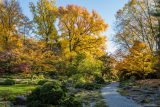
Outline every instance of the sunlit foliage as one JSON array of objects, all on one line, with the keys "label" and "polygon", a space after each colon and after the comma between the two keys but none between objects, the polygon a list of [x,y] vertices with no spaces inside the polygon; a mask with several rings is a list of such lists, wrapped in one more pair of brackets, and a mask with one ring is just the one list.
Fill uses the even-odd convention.
[{"label": "sunlit foliage", "polygon": [[[95,76],[101,76],[103,72],[101,72],[105,62],[99,60],[100,57],[106,54],[106,37],[102,34],[106,30],[108,26],[97,12],[93,10],[90,12],[85,8],[79,6],[73,5],[69,5],[65,7],[57,7],[55,1],[56,0],[38,0],[36,4],[30,2],[30,9],[33,16],[33,20],[29,21],[27,17],[23,14],[20,8],[19,3],[15,0],[7,1],[9,0],[4,0],[0,7],[0,28],[3,31],[0,31],[0,72],[7,73],[22,73],[26,74],[39,73],[50,73],[62,75],[71,78],[77,77],[77,75],[85,81],[91,81],[95,79]],[[26,33],[31,32],[33,33]]]}]

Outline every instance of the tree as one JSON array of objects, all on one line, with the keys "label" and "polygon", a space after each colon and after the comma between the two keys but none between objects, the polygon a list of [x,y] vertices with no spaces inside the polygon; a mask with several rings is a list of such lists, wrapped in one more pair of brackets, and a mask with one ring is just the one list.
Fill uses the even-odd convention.
[{"label": "tree", "polygon": [[15,0],[3,0],[3,1],[0,5],[0,26],[1,30],[0,35],[0,45],[2,49],[10,50],[12,48],[10,47],[15,47],[16,45],[20,45],[18,41],[20,40],[20,36],[18,34],[20,33],[18,29],[24,25],[24,22],[28,21],[25,19],[27,19],[21,11],[21,9],[18,2]]},{"label": "tree", "polygon": [[115,58],[111,55],[106,54],[104,55],[103,56],[99,58],[103,63],[101,74],[102,74],[102,77],[108,76],[108,79],[110,79],[115,76],[114,67],[114,66],[116,62]]},{"label": "tree", "polygon": [[[29,21],[28,19],[22,12],[18,2],[15,0],[3,0],[0,4],[0,30],[1,28],[0,35],[0,62],[1,68],[0,66],[1,72],[10,72],[14,71],[14,67],[16,69],[14,62],[16,62],[17,56],[14,52],[14,51],[23,47],[23,43],[21,42],[22,40],[22,36],[20,32],[20,29],[24,27],[24,25],[28,25],[25,23],[29,23]],[[16,71],[18,71],[17,69]]]},{"label": "tree", "polygon": [[156,20],[155,19],[150,13],[151,13],[152,6],[150,5],[154,2],[151,0],[131,0],[131,1],[127,3],[124,7],[117,12],[116,19],[116,32],[117,30],[116,37],[116,42],[117,40],[119,44],[120,42],[120,46],[122,46],[126,49],[128,49],[132,47],[134,43],[135,40],[137,40],[145,43],[149,48],[152,52],[156,50],[157,50],[158,41],[157,40],[157,32],[154,28],[154,24]]},{"label": "tree", "polygon": [[129,55],[126,56],[123,60],[118,62],[116,68],[118,69],[121,76],[122,77],[127,77],[127,76],[129,77],[133,75],[134,76],[135,76],[140,79],[140,78],[144,78],[149,75],[149,74],[154,73],[153,66],[153,57],[151,53],[144,43],[139,41],[135,41],[133,46],[129,49]]},{"label": "tree", "polygon": [[157,36],[157,40],[158,44],[157,42],[158,46],[158,52],[160,49],[160,1],[158,0],[154,0],[154,2],[153,7],[154,7],[153,11],[151,15],[154,16],[157,20],[155,24],[155,27],[154,27],[156,30],[158,32],[156,38]]},{"label": "tree", "polygon": [[79,53],[90,52],[92,55],[99,56],[103,55],[105,52],[105,47],[106,37],[104,36],[102,36],[102,32],[105,31],[108,25],[106,24],[105,23],[103,19],[99,16],[97,12],[93,11],[90,13],[86,10],[88,9],[79,6],[73,5],[69,5],[65,7],[59,7],[59,13],[58,11],[59,21],[59,28],[61,32],[61,41],[64,53],[67,55],[68,53],[70,61],[72,61],[73,56]]},{"label": "tree", "polygon": [[35,27],[35,29],[34,30],[36,35],[38,35],[39,39],[40,39],[45,42],[46,48],[53,49],[53,45],[57,43],[58,41],[58,37],[56,28],[54,24],[55,24],[56,18],[57,17],[56,14],[57,7],[55,5],[55,1],[53,0],[40,0],[38,1],[36,6],[32,3],[30,3],[30,8],[33,15],[33,20]]},{"label": "tree", "polygon": [[157,74],[160,75],[159,71],[160,69],[159,67],[160,63],[160,1],[158,0],[152,0],[155,2],[151,5],[153,5],[153,8],[151,14],[156,20],[154,24],[154,29],[155,29],[157,33],[156,37],[157,41],[157,49],[158,47],[156,54],[157,52],[156,57],[157,55],[156,59],[158,60],[154,62],[156,62],[155,67],[156,70],[158,71]]},{"label": "tree", "polygon": [[86,81],[88,81],[86,80],[91,81],[94,77],[99,76],[101,75],[101,69],[103,65],[103,62],[94,58],[94,57],[90,55],[86,55],[88,56],[80,62],[78,66],[78,70],[79,72],[78,73],[83,76],[83,77]]}]

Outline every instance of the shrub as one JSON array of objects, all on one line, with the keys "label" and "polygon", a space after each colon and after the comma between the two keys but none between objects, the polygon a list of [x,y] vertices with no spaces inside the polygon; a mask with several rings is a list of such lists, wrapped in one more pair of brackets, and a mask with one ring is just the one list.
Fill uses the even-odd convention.
[{"label": "shrub", "polygon": [[90,90],[100,89],[101,87],[101,85],[100,84],[92,83],[87,83],[83,84],[77,84],[76,83],[75,88],[79,88],[83,89]]},{"label": "shrub", "polygon": [[74,95],[71,96],[65,99],[62,105],[65,107],[82,107],[82,103],[80,101],[76,100]]},{"label": "shrub", "polygon": [[136,78],[135,76],[131,76],[130,79],[131,82],[135,82]]},{"label": "shrub", "polygon": [[87,90],[91,90],[100,89],[101,87],[101,85],[99,84],[92,83],[88,83],[84,85],[84,88]]},{"label": "shrub", "polygon": [[84,88],[84,84],[80,83],[77,83],[75,86],[75,88]]},{"label": "shrub", "polygon": [[58,81],[54,81],[50,82],[47,82],[42,85],[38,87],[34,90],[32,92],[29,96],[28,94],[27,101],[27,107],[52,107],[56,106],[57,107],[82,107],[80,102],[76,100],[75,99],[74,95],[67,94],[67,91],[65,87]]},{"label": "shrub", "polygon": [[41,102],[38,104],[45,105],[57,105],[61,104],[61,103],[64,99],[66,96],[66,91],[63,89],[61,84],[59,83],[61,82],[54,81],[52,82],[47,82],[43,85],[39,87],[38,87],[28,96],[27,101],[29,106],[32,107],[36,107],[31,105],[33,104],[31,103]]},{"label": "shrub", "polygon": [[14,85],[15,84],[15,80],[11,79],[7,79],[2,83],[0,84],[5,85]]},{"label": "shrub", "polygon": [[6,91],[1,91],[1,94],[0,95],[4,101],[6,101],[12,98],[10,97],[11,93],[9,90],[4,90]]},{"label": "shrub", "polygon": [[31,77],[33,79],[45,79],[44,75],[40,74],[32,74]]},{"label": "shrub", "polygon": [[105,80],[101,77],[97,76],[96,78],[95,76],[95,82],[98,84],[104,84],[105,82]]},{"label": "shrub", "polygon": [[67,67],[67,76],[72,76],[72,75],[77,73],[77,66],[74,64],[69,64]]},{"label": "shrub", "polygon": [[27,107],[54,107],[54,106],[47,104],[43,104],[41,101],[37,100],[38,101],[33,101],[28,104]]},{"label": "shrub", "polygon": [[45,79],[43,80],[38,81],[38,85],[42,85],[46,83],[47,82],[49,81]]}]

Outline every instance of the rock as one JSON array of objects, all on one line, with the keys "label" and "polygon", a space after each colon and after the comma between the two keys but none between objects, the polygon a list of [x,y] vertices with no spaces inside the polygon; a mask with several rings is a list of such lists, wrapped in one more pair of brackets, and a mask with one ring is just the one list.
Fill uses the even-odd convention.
[{"label": "rock", "polygon": [[158,96],[160,96],[160,86],[157,91]]},{"label": "rock", "polygon": [[14,104],[17,105],[25,105],[26,103],[27,98],[23,96],[17,96],[15,99],[15,100]]},{"label": "rock", "polygon": [[144,99],[140,102],[143,103],[151,103],[151,100],[147,98],[145,99]]},{"label": "rock", "polygon": [[155,104],[160,105],[160,100],[156,100],[155,103]]},{"label": "rock", "polygon": [[133,89],[139,89],[141,87],[134,85],[136,86],[132,86]]},{"label": "rock", "polygon": [[131,86],[124,86],[123,88],[124,90],[128,90],[131,89]]},{"label": "rock", "polygon": [[132,88],[134,89],[131,89],[131,91],[141,91],[141,89],[136,88]]},{"label": "rock", "polygon": [[126,96],[127,99],[132,99],[130,96]]},{"label": "rock", "polygon": [[132,97],[133,100],[138,101],[139,101],[139,98],[137,97]]},{"label": "rock", "polygon": [[130,96],[136,98],[140,96],[135,94],[134,95],[130,95]]},{"label": "rock", "polygon": [[0,102],[0,107],[14,107],[13,104],[9,101],[4,101]]},{"label": "rock", "polygon": [[132,99],[139,103],[143,102],[144,98],[145,100],[144,96],[132,96]]},{"label": "rock", "polygon": [[159,89],[159,86],[152,86],[153,89]]},{"label": "rock", "polygon": [[157,105],[155,104],[144,104],[143,107],[157,107]]},{"label": "rock", "polygon": [[90,106],[93,107],[96,105],[96,102],[92,101],[91,103],[90,101]]},{"label": "rock", "polygon": [[143,92],[145,94],[154,94],[156,93],[152,90],[141,90],[141,92]]}]

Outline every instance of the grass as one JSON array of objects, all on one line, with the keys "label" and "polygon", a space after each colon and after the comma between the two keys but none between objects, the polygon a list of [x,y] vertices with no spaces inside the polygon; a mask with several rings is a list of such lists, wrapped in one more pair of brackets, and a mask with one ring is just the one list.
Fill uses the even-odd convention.
[{"label": "grass", "polygon": [[[16,96],[20,95],[24,95],[24,96],[28,95],[31,91],[37,87],[37,85],[34,85],[40,80],[42,79],[36,79],[32,80],[27,78],[22,79],[18,79],[18,81],[15,77],[17,76],[9,75],[4,75],[4,76],[0,78],[1,81],[5,81],[4,80],[9,77],[11,78],[15,78],[13,79],[17,82],[16,83],[15,85],[7,85],[9,86],[4,85],[0,85],[0,102],[3,101],[1,102],[6,101],[13,101]],[[82,101],[85,106],[83,107],[89,107],[93,104],[94,106],[92,107],[107,107],[100,92],[97,88],[97,90],[86,90],[80,89],[80,91],[76,93],[76,96],[75,94],[77,100]],[[1,104],[3,103],[0,103],[0,107],[1,107]],[[8,77],[5,77],[6,76]]]},{"label": "grass", "polygon": [[9,86],[4,85],[0,85],[0,98],[3,98],[4,100],[4,98],[8,100],[9,99],[13,99],[15,96],[20,95],[26,95],[32,91],[34,89],[35,89],[36,86],[34,85],[21,84],[17,84],[15,85],[7,85]]}]

